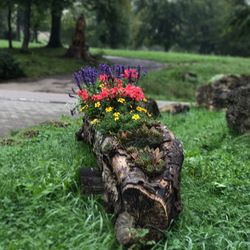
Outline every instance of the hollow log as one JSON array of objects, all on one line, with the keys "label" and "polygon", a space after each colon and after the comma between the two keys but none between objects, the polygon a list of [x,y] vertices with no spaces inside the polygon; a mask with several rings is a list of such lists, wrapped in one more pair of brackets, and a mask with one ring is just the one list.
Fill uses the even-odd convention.
[{"label": "hollow log", "polygon": [[[183,161],[183,148],[181,143],[175,138],[174,134],[163,125],[158,123],[147,127],[150,132],[160,135],[158,141],[150,138],[139,137],[137,133],[131,136],[136,144],[141,145],[136,148],[128,138],[128,134],[124,133],[116,136],[105,135],[96,130],[86,117],[83,126],[76,134],[77,140],[83,140],[91,145],[97,157],[98,166],[102,174],[102,180],[104,188],[104,198],[109,210],[116,214],[115,231],[116,237],[119,242],[125,246],[129,246],[142,240],[145,242],[152,240],[160,240],[164,235],[164,231],[169,227],[170,223],[181,211],[180,182],[180,174]],[[141,158],[138,156],[144,150],[147,152],[145,156],[150,158],[152,165],[146,167],[140,162]],[[86,179],[83,172],[82,175],[83,189],[86,185]],[[146,146],[140,142],[148,142]]]}]

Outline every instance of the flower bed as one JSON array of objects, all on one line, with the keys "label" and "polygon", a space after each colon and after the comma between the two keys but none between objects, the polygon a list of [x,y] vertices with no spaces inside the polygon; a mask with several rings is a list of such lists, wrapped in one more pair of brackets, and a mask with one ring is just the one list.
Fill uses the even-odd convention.
[{"label": "flower bed", "polygon": [[152,115],[145,107],[146,98],[141,87],[137,86],[143,72],[140,67],[136,68],[117,66],[100,65],[99,69],[88,67],[82,69],[74,74],[75,81],[79,89],[75,92],[78,101],[73,112],[77,110],[85,115],[82,128],[77,134],[78,139],[82,139],[91,145],[96,155],[104,186],[104,195],[108,209],[116,214],[115,230],[118,241],[124,245],[131,245],[142,241],[146,243],[153,240],[158,240],[164,235],[163,231],[168,227],[171,220],[177,216],[181,210],[181,205],[179,189],[180,173],[183,160],[183,152],[181,143],[177,140],[171,131],[154,119]]}]

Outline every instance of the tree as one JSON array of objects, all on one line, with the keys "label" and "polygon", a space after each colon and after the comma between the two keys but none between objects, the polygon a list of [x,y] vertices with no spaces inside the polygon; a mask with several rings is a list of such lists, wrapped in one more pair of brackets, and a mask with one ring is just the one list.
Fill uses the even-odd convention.
[{"label": "tree", "polygon": [[95,17],[94,24],[91,26],[95,29],[93,33],[95,38],[96,45],[101,46],[110,46],[111,48],[124,47],[128,45],[130,38],[130,21],[129,21],[131,13],[131,4],[129,0],[82,0],[82,2],[85,6],[88,11],[94,13]]},{"label": "tree", "polygon": [[22,50],[27,52],[29,44],[30,40],[30,30],[31,16],[31,12],[32,0],[22,0],[21,2],[23,3],[24,11],[24,18],[23,29],[24,37],[22,45]]},{"label": "tree", "polygon": [[240,0],[231,0],[231,9],[230,13],[225,20],[224,31],[222,38],[222,42],[221,49],[222,53],[227,54],[245,56],[250,56],[250,43],[249,45],[250,37],[250,5],[244,1]]},{"label": "tree", "polygon": [[47,47],[52,48],[58,48],[62,47],[61,38],[61,22],[62,12],[64,8],[70,6],[70,3],[71,5],[73,1],[71,0],[51,0],[50,4],[51,18],[51,29],[50,38]]},{"label": "tree", "polygon": [[13,48],[12,43],[12,38],[13,40],[12,33],[13,33],[12,30],[12,22],[11,24],[12,19],[12,15],[14,4],[12,0],[5,0],[2,2],[2,6],[6,8],[7,8],[7,24],[8,30],[7,34],[8,44],[9,49],[12,49]]},{"label": "tree", "polygon": [[13,48],[12,41],[12,23],[11,25],[12,14],[13,2],[12,4],[11,0],[9,0],[8,3],[8,37],[9,49],[12,49]]}]

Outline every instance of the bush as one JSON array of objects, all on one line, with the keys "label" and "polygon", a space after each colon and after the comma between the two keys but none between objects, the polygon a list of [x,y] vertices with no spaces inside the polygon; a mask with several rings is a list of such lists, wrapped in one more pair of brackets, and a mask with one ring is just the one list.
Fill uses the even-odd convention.
[{"label": "bush", "polygon": [[20,67],[18,62],[12,57],[12,55],[7,52],[0,52],[0,81],[3,80],[11,79],[20,77],[25,76],[24,72],[23,71]]}]

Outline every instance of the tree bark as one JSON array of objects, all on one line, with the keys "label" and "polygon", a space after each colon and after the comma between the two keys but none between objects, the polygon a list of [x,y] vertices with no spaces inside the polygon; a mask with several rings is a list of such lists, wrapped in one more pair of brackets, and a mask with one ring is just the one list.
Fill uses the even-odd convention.
[{"label": "tree bark", "polygon": [[12,49],[13,48],[12,43],[12,27],[11,23],[12,11],[12,7],[10,2],[8,5],[8,39],[9,49]]},{"label": "tree bark", "polygon": [[50,38],[47,47],[52,48],[60,48],[62,47],[61,38],[61,23],[62,9],[61,5],[60,0],[54,0],[52,1],[51,10],[51,27]]},{"label": "tree bark", "polygon": [[[147,147],[151,155],[152,162],[162,162],[162,169],[154,168],[151,172],[146,167],[138,163],[138,152],[142,149],[128,148],[126,143],[122,142],[119,136],[107,136],[97,131],[90,123],[88,119],[85,119],[83,127],[77,134],[77,139],[82,139],[93,147],[93,150],[97,157],[98,165],[102,173],[102,179],[104,187],[104,197],[109,211],[114,212],[116,216],[115,231],[117,239],[123,245],[129,246],[141,240],[146,242],[150,240],[158,240],[163,237],[163,233],[167,228],[172,220],[180,213],[181,209],[180,186],[180,174],[183,161],[183,150],[182,145],[166,127],[160,124],[155,124],[147,129],[162,136],[159,142],[155,142],[151,137],[147,138],[149,143]],[[140,140],[146,141],[144,137],[140,138],[137,134],[132,136],[136,142]],[[140,234],[141,230],[146,230],[143,236]],[[126,140],[126,132],[122,135]]]},{"label": "tree bark", "polygon": [[76,23],[75,31],[72,39],[72,43],[65,55],[67,57],[87,59],[89,58],[86,45],[85,33],[86,25],[85,19],[83,15],[81,15],[78,19]]},{"label": "tree bark", "polygon": [[30,26],[31,14],[31,10],[32,0],[26,0],[25,4],[24,15],[24,39],[22,45],[22,49],[23,51],[27,51],[28,49],[30,38]]},{"label": "tree bark", "polygon": [[22,14],[21,10],[20,5],[18,5],[17,10],[16,26],[16,40],[19,41],[21,40],[21,33],[20,35],[21,31],[21,12]]}]

